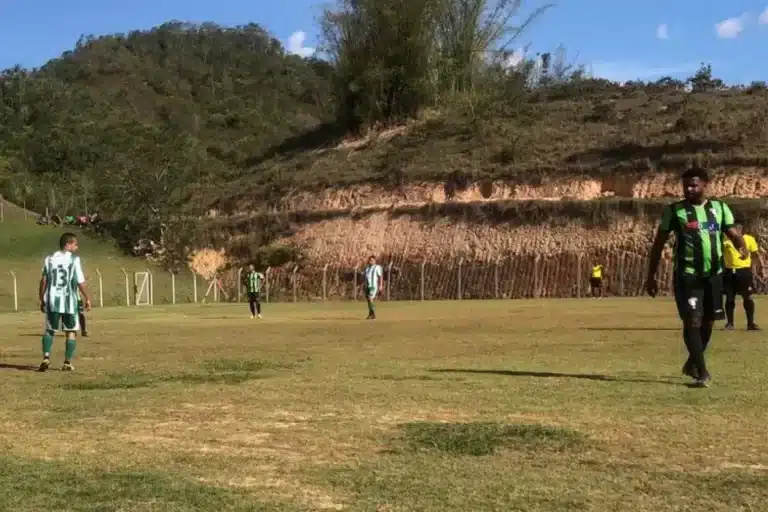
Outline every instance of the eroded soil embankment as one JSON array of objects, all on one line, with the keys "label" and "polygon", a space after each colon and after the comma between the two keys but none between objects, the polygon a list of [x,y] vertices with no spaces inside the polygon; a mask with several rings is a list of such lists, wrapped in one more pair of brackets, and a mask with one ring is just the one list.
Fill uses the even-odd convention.
[{"label": "eroded soil embankment", "polygon": [[[659,173],[652,175],[619,175],[603,178],[577,178],[554,180],[534,185],[498,180],[484,181],[461,187],[452,182],[411,184],[393,188],[374,184],[368,184],[312,191],[297,191],[282,198],[277,202],[279,211],[325,210],[389,206],[389,205],[512,200],[555,200],[566,199],[589,200],[605,197],[614,197],[643,199],[667,197],[678,197],[680,193],[680,173]],[[768,178],[767,169],[741,169],[739,173],[715,172],[710,188],[710,193],[715,196],[753,198],[768,197]],[[251,209],[243,205],[241,212],[246,212]]]},{"label": "eroded soil embankment", "polygon": [[452,219],[439,219],[430,222],[405,216],[393,217],[384,212],[372,214],[361,219],[343,217],[299,225],[292,236],[280,240],[278,244],[295,245],[301,247],[303,255],[311,262],[317,264],[331,263],[335,265],[354,266],[371,253],[400,261],[442,260],[464,258],[475,261],[490,261],[526,253],[550,255],[566,252],[593,252],[597,250],[620,250],[645,254],[651,241],[654,225],[650,220],[625,218],[603,228],[590,228],[579,222],[570,222],[555,226],[514,226],[503,223],[482,223],[459,221]]}]

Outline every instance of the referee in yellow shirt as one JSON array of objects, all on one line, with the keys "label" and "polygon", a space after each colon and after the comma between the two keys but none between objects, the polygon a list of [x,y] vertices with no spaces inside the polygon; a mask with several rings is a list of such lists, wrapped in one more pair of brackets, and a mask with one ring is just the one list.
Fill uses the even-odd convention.
[{"label": "referee in yellow shirt", "polygon": [[727,320],[726,329],[734,330],[734,315],[736,295],[741,295],[747,320],[747,330],[754,331],[760,330],[754,321],[755,311],[754,301],[752,297],[753,287],[752,253],[755,255],[760,265],[761,270],[765,269],[759,250],[758,244],[753,236],[743,233],[743,227],[741,221],[736,221],[735,227],[743,237],[745,245],[750,255],[742,257],[728,238],[723,244],[723,254],[725,266],[724,280],[724,288],[726,296],[725,308]]}]

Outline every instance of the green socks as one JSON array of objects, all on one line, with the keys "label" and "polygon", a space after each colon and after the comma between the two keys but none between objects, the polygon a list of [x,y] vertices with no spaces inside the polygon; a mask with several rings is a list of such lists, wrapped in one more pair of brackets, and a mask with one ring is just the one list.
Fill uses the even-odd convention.
[{"label": "green socks", "polygon": [[373,301],[368,301],[368,304],[369,314],[373,315],[374,313],[375,315],[375,305]]},{"label": "green socks", "polygon": [[71,362],[75,352],[76,346],[76,339],[67,339],[66,343],[65,354],[65,362]]},{"label": "green socks", "polygon": [[53,336],[54,335],[46,332],[42,338],[42,344],[43,356],[49,356],[51,352],[54,340]]}]

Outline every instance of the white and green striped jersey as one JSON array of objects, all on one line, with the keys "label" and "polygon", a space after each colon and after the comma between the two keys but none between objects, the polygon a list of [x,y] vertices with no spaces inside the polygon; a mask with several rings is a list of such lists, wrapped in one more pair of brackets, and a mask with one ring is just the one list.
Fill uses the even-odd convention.
[{"label": "white and green striped jersey", "polygon": [[381,266],[377,264],[366,266],[364,272],[365,286],[368,288],[378,288],[379,284],[379,280],[383,275],[383,270]]},{"label": "white and green striped jersey", "polygon": [[246,277],[246,285],[248,293],[259,293],[263,285],[265,278],[264,274],[255,271],[253,272],[249,272]]},{"label": "white and green striped jersey", "polygon": [[66,314],[78,314],[79,285],[85,282],[85,278],[79,257],[67,251],[58,251],[44,259],[43,275],[46,279],[46,288],[44,298],[48,312]]}]

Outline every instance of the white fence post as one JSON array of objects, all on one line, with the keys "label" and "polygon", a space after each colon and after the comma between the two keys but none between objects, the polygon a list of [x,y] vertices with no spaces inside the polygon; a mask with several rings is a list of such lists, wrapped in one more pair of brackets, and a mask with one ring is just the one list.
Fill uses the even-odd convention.
[{"label": "white fence post", "polygon": [[193,301],[196,305],[198,302],[198,293],[197,280],[197,276],[196,272],[192,269],[193,279]]},{"label": "white fence post", "polygon": [[104,308],[103,297],[103,277],[99,269],[96,269],[95,271],[97,275],[99,284],[99,303],[100,307]]},{"label": "white fence post", "polygon": [[358,285],[357,281],[358,275],[359,264],[354,267],[353,274],[353,301],[357,301],[358,289]]},{"label": "white fence post", "polygon": [[387,272],[386,294],[387,301],[390,301],[391,296],[390,294],[391,286],[392,278],[391,280],[391,275],[393,263],[394,262],[390,261]]},{"label": "white fence post", "polygon": [[148,292],[149,298],[149,304],[150,306],[154,306],[154,285],[153,274],[149,268],[146,269],[149,277],[149,294]]},{"label": "white fence post", "polygon": [[16,275],[14,271],[9,271],[10,276],[11,275],[13,282],[13,287],[14,307],[14,311],[17,312],[18,310],[18,296],[17,279]]},{"label": "white fence post", "polygon": [[172,298],[172,304],[175,305],[176,303],[176,285],[175,274],[173,270],[170,271],[171,276]]},{"label": "white fence post", "polygon": [[497,258],[494,269],[494,297],[495,299],[499,299],[499,276],[500,258]]},{"label": "white fence post", "polygon": [[462,268],[464,260],[462,257],[459,261],[458,266],[458,275],[457,284],[458,300],[462,300],[463,293],[462,292]]},{"label": "white fence post", "polygon": [[323,267],[322,282],[322,300],[325,301],[327,300],[327,272],[328,264],[325,264],[324,269]]},{"label": "white fence post", "polygon": [[130,287],[129,278],[128,274],[124,268],[120,268],[121,272],[123,273],[125,282],[126,304],[127,307],[130,307]]},{"label": "white fence post", "polygon": [[423,301],[425,300],[425,273],[426,259],[422,261],[420,268],[420,300]]},{"label": "white fence post", "polygon": [[270,277],[271,268],[272,267],[268,266],[265,272],[265,303],[269,303],[270,294],[269,275]]},{"label": "white fence post", "polygon": [[239,303],[241,302],[242,280],[242,276],[243,268],[239,268],[237,272],[237,302]]},{"label": "white fence post", "polygon": [[292,278],[293,298],[293,302],[296,303],[297,301],[297,281],[296,277],[297,275],[298,265],[294,265],[294,267],[292,273]]}]

